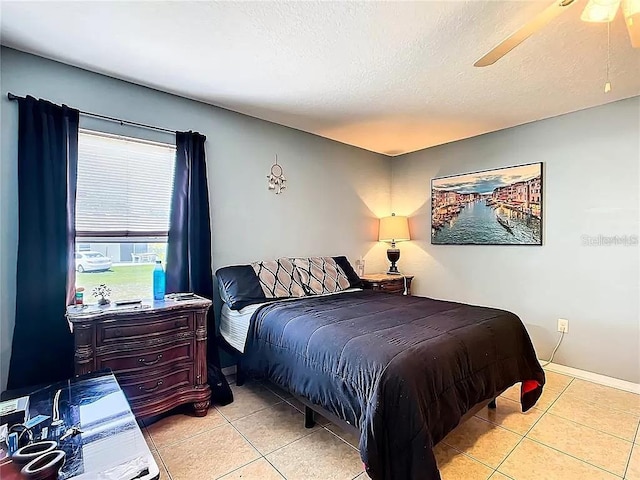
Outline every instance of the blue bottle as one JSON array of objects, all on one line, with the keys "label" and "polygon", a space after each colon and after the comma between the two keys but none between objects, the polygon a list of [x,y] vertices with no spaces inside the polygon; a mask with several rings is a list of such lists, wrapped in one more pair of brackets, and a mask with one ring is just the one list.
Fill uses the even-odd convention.
[{"label": "blue bottle", "polygon": [[157,260],[153,272],[153,292],[154,300],[164,300],[165,292],[165,274],[160,260]]}]

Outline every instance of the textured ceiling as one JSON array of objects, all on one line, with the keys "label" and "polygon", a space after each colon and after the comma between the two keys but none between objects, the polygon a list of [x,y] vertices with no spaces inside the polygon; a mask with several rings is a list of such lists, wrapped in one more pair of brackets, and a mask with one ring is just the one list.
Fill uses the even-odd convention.
[{"label": "textured ceiling", "polygon": [[632,49],[621,16],[612,23],[611,79],[614,91],[604,95],[607,26],[580,22],[579,17],[586,0],[578,0],[566,13],[493,66],[480,69],[471,66],[481,56],[551,2],[537,1],[349,2],[1,2],[2,44],[94,71],[216,105],[385,154],[395,155],[634,96],[640,94],[640,50]]}]

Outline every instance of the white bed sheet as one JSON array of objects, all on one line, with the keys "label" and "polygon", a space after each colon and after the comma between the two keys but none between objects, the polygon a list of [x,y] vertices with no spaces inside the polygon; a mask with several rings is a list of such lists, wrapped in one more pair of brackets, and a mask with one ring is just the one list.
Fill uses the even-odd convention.
[{"label": "white bed sheet", "polygon": [[[265,303],[255,304],[247,306],[239,310],[233,310],[224,302],[221,312],[220,332],[224,339],[234,348],[240,352],[244,353],[247,338],[251,319],[256,310],[266,303],[272,303],[274,302],[265,302]],[[361,291],[361,288],[350,288],[340,292],[330,293],[316,296],[325,296],[349,293]],[[278,300],[279,302],[286,301],[292,301],[304,298],[310,298],[310,295],[305,297],[293,298]]]}]

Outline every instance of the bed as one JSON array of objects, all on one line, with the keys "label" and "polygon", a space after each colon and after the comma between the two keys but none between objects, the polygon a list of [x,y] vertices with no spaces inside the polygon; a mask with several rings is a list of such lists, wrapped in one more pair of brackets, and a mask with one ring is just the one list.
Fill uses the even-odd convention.
[{"label": "bed", "polygon": [[[243,369],[264,377],[302,399],[306,405],[315,407],[359,431],[361,457],[368,475],[375,480],[440,480],[432,448],[476,406],[488,403],[504,390],[518,382],[522,382],[521,402],[524,412],[532,407],[540,396],[545,379],[526,330],[517,316],[506,311],[426,298],[403,296],[350,288],[332,295],[311,295],[242,305],[233,315],[223,309],[220,334],[239,352]],[[218,275],[218,280],[228,285],[228,280]]]}]

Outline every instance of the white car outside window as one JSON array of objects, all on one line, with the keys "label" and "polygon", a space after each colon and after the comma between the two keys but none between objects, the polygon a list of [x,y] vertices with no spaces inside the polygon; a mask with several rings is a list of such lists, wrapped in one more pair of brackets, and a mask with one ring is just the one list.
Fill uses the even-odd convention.
[{"label": "white car outside window", "polygon": [[98,271],[105,271],[110,269],[112,265],[112,262],[110,258],[103,255],[102,253],[93,251],[75,252],[75,263],[76,271],[80,273]]}]

